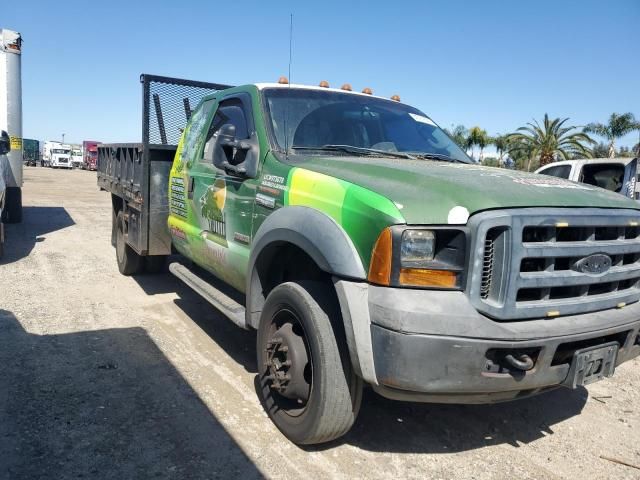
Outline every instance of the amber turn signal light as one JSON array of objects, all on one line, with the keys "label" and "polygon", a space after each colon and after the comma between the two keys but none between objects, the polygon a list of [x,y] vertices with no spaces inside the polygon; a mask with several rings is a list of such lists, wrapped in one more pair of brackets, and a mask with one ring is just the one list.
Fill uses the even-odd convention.
[{"label": "amber turn signal light", "polygon": [[372,256],[369,269],[368,280],[372,283],[383,285],[389,285],[391,278],[392,246],[392,237],[390,228],[385,228],[378,238],[372,252]]},{"label": "amber turn signal light", "polygon": [[430,287],[451,288],[455,288],[457,283],[457,276],[455,272],[444,270],[416,269],[410,268],[401,268],[399,276],[399,284],[406,286],[421,286]]},{"label": "amber turn signal light", "polygon": [[288,77],[282,76],[278,79],[278,83],[281,84],[288,84],[289,82],[287,78]]}]

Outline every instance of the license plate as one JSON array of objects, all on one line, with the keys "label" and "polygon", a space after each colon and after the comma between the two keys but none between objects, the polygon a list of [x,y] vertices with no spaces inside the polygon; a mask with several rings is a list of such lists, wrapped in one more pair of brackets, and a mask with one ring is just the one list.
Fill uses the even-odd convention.
[{"label": "license plate", "polygon": [[610,343],[586,348],[575,351],[571,367],[565,383],[572,388],[593,383],[607,377],[611,377],[614,373],[619,345],[616,341]]}]

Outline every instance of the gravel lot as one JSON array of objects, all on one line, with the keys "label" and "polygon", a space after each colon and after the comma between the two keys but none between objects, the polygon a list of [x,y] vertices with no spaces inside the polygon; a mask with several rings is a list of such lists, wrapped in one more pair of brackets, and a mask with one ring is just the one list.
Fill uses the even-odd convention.
[{"label": "gravel lot", "polygon": [[169,274],[129,278],[119,275],[110,238],[110,198],[95,187],[95,173],[25,168],[24,223],[7,226],[7,253],[0,263],[0,479],[66,478],[299,478],[534,478],[640,478],[640,470],[601,459],[601,454],[640,466],[640,359],[622,365],[613,378],[582,389],[557,391],[528,400],[492,406],[460,406],[409,404],[389,401],[367,391],[357,424],[345,438],[325,446],[303,449],[289,443],[268,420],[255,395],[254,334],[240,330]]}]

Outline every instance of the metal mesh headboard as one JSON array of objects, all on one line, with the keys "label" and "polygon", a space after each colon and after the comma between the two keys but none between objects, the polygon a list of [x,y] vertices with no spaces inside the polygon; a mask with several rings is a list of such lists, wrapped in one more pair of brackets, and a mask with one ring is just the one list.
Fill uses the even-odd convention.
[{"label": "metal mesh headboard", "polygon": [[140,80],[143,85],[143,123],[142,142],[146,145],[150,144],[177,145],[182,132],[193,110],[204,96],[232,86],[219,84],[180,79],[146,74],[142,74]]}]

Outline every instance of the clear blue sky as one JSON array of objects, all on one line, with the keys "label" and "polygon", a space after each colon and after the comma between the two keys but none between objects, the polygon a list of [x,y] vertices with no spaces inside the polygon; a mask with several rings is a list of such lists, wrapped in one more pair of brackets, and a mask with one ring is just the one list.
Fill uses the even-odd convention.
[{"label": "clear blue sky", "polygon": [[[480,125],[491,134],[506,133],[547,112],[552,116],[569,117],[575,126],[594,121],[605,122],[610,113],[631,111],[640,118],[640,0],[606,2],[593,0],[516,2],[510,1],[397,1],[393,2],[299,1],[216,2],[200,0],[182,1],[38,1],[22,0],[2,2],[0,25],[23,33],[23,77],[24,137],[57,140],[64,131],[67,140],[140,141],[140,72],[232,84],[274,81],[287,71],[289,14],[294,13],[293,81],[314,84],[325,78],[335,87],[347,81],[359,89],[369,85],[378,95],[400,94],[403,101],[424,110],[442,126],[455,124]],[[637,143],[637,133],[623,138],[623,146]]]}]

